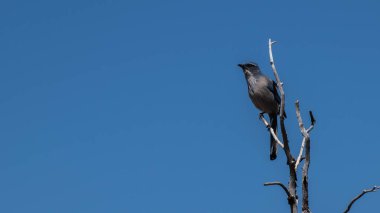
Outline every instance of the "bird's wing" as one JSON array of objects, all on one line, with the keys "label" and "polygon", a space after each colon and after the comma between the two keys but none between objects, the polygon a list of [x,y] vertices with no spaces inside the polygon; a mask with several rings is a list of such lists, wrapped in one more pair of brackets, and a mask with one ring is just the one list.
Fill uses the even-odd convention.
[{"label": "bird's wing", "polygon": [[[270,89],[273,93],[275,99],[278,104],[282,103],[281,102],[281,99],[277,91],[277,84],[276,82],[271,80],[272,82],[272,86],[273,90]],[[284,116],[286,119],[287,115],[286,117],[286,113],[284,110]]]},{"label": "bird's wing", "polygon": [[272,92],[277,103],[280,104],[281,100],[279,95],[277,91],[277,83],[275,81],[268,79],[269,83],[268,82],[267,88]]}]

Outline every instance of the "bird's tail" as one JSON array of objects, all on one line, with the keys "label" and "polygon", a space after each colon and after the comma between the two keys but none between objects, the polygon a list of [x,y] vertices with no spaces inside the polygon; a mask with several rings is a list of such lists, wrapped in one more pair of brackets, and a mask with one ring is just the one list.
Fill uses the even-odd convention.
[{"label": "bird's tail", "polygon": [[[270,160],[275,160],[277,157],[277,143],[271,133],[270,135]],[[272,115],[269,115],[270,119],[270,124],[274,131],[277,137],[277,115],[275,114]]]}]

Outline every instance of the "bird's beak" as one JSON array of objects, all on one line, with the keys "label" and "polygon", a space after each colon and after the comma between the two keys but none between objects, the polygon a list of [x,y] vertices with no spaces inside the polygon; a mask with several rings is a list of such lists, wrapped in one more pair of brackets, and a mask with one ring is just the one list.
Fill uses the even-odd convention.
[{"label": "bird's beak", "polygon": [[239,67],[244,68],[244,65],[242,64],[238,64]]}]

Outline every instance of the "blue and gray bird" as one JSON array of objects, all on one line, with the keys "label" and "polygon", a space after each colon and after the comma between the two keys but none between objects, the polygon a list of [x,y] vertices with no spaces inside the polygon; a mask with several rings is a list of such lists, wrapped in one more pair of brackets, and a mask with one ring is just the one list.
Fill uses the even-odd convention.
[{"label": "blue and gray bird", "polygon": [[[255,63],[247,63],[245,64],[238,64],[238,66],[242,68],[247,82],[249,96],[254,105],[263,113],[268,113],[270,120],[270,124],[274,131],[277,136],[277,116],[279,113],[279,107],[281,101],[277,91],[276,83],[263,74],[260,70],[259,66]],[[277,156],[277,144],[275,140],[271,134],[270,137],[270,160],[275,160]]]}]

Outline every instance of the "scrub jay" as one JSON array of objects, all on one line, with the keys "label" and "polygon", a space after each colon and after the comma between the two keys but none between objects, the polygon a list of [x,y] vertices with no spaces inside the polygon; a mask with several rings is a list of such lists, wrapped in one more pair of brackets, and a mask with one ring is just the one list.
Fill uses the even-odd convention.
[{"label": "scrub jay", "polygon": [[[279,113],[279,107],[281,101],[277,91],[276,83],[263,74],[261,72],[259,66],[255,63],[247,63],[245,64],[238,64],[238,66],[242,68],[247,82],[249,96],[254,105],[260,110],[264,113],[268,113],[270,120],[270,124],[274,131],[277,136],[277,116]],[[277,156],[277,144],[275,140],[271,134],[270,137],[270,160],[275,160]]]}]

